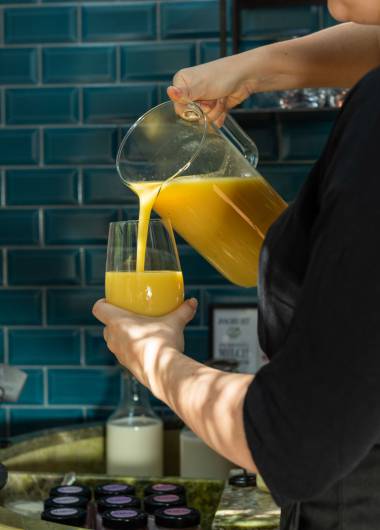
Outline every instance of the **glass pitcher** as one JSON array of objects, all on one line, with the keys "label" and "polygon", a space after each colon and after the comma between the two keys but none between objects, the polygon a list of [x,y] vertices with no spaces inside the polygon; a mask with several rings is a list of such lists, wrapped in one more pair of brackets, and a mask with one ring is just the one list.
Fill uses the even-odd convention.
[{"label": "glass pitcher", "polygon": [[231,282],[239,286],[250,287],[257,285],[258,260],[260,249],[268,228],[285,208],[286,203],[257,171],[258,152],[256,146],[232,118],[227,116],[224,126],[220,130],[207,120],[206,116],[198,105],[190,103],[181,114],[177,113],[174,104],[169,101],[156,106],[138,119],[125,136],[120,146],[117,157],[117,168],[122,181],[139,195],[141,205],[144,194],[155,194],[153,208],[161,217],[170,219],[174,230]]}]

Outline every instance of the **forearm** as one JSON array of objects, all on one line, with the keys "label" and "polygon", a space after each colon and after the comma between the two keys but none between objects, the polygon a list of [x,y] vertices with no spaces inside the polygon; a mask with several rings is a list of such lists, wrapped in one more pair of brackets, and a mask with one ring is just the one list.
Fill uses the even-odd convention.
[{"label": "forearm", "polygon": [[205,366],[174,350],[166,349],[157,358],[148,375],[150,388],[157,397],[164,402],[199,436],[211,447],[219,453],[236,464],[252,471],[256,470],[245,436],[243,421],[243,402],[249,385],[253,379],[252,375],[225,373]]},{"label": "forearm", "polygon": [[369,71],[380,64],[380,53],[379,40],[380,30],[378,26],[364,26],[351,23],[346,23],[303,37],[273,44],[245,52],[239,55],[240,67],[244,69],[251,92],[278,90],[301,87],[333,86],[350,87]]}]

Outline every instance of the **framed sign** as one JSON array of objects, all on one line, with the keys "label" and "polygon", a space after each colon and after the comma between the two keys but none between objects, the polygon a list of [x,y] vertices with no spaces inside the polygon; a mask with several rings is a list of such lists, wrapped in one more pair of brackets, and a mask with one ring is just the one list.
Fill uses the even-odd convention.
[{"label": "framed sign", "polygon": [[263,353],[259,345],[257,330],[257,306],[252,304],[230,304],[226,305],[214,305],[210,307],[210,338],[211,354],[213,359],[222,360],[231,360],[238,363],[238,371],[245,373],[256,373],[260,367],[268,362],[267,356]]}]

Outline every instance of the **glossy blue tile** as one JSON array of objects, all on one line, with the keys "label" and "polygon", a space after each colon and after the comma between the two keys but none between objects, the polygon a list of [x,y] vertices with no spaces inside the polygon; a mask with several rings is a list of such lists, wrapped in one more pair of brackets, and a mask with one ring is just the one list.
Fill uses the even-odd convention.
[{"label": "glossy blue tile", "polygon": [[240,288],[231,285],[223,288],[209,288],[204,293],[203,320],[206,325],[209,321],[209,313],[211,305],[220,304],[257,304],[257,288]]},{"label": "glossy blue tile", "polygon": [[259,37],[264,34],[269,35],[299,36],[319,30],[319,6],[304,6],[293,6],[266,8],[248,9],[241,12],[241,37]]},{"label": "glossy blue tile", "polygon": [[55,210],[47,210],[45,218],[46,225],[45,230],[46,240],[47,244],[101,244],[107,241],[109,223],[113,221],[117,220],[117,210],[113,209],[59,209]]},{"label": "glossy blue tile", "polygon": [[85,272],[86,278],[86,283],[90,285],[104,285],[105,277],[106,250],[105,247],[102,249],[96,249],[86,250]]},{"label": "glossy blue tile", "polygon": [[174,74],[180,69],[187,66],[191,66],[195,64],[195,47],[192,43],[175,42],[177,43],[156,42],[154,43],[132,43],[121,47],[121,76],[122,80],[162,80],[171,79]]},{"label": "glossy blue tile", "polygon": [[293,201],[295,198],[301,187],[312,167],[312,165],[304,164],[267,164],[259,166],[259,170],[263,176],[267,179],[280,195],[288,202]]},{"label": "glossy blue tile", "polygon": [[194,285],[215,284],[224,284],[228,281],[220,274],[204,259],[194,250],[188,246],[181,246],[179,250],[181,266],[183,272],[185,285],[189,285],[196,284]]},{"label": "glossy blue tile", "polygon": [[115,409],[110,407],[108,408],[90,408],[90,407],[86,409],[86,420],[90,422],[105,422],[111,416]]},{"label": "glossy blue tile", "polygon": [[84,422],[83,413],[81,408],[72,409],[56,408],[51,407],[45,408],[34,408],[12,409],[10,415],[10,424],[11,436],[30,433],[36,431],[46,429],[64,427]]},{"label": "glossy blue tile", "polygon": [[75,128],[71,129],[49,129],[45,130],[44,142],[45,146],[45,164],[113,164],[115,160],[117,145],[117,131],[112,128]]},{"label": "glossy blue tile", "polygon": [[12,210],[0,210],[0,245],[36,244],[39,240],[38,211],[36,210]]},{"label": "glossy blue tile", "polygon": [[82,47],[48,48],[43,49],[43,81],[46,83],[86,83],[111,82],[115,80],[116,72],[116,67],[115,48],[112,46],[106,46],[102,47],[96,46]]},{"label": "glossy blue tile", "polygon": [[120,370],[112,368],[108,369],[103,368],[101,369],[64,369],[59,370],[53,369],[49,370],[48,380],[49,382],[49,403],[57,405],[66,405],[70,404],[77,405],[116,405],[119,399],[120,393]]},{"label": "glossy blue tile", "polygon": [[0,5],[3,4],[32,4],[37,2],[37,0],[0,0]]},{"label": "glossy blue tile", "polygon": [[92,308],[95,302],[104,296],[104,289],[92,288],[88,287],[85,289],[70,289],[60,290],[56,289],[48,290],[47,295],[47,319],[49,325],[94,325],[100,323],[92,315]]},{"label": "glossy blue tile", "polygon": [[6,129],[0,131],[0,165],[22,165],[27,164],[34,165],[38,163],[39,159],[39,143],[38,130],[34,129],[18,129],[16,130]]},{"label": "glossy blue tile", "polygon": [[8,205],[43,205],[48,204],[52,205],[71,204],[76,204],[78,201],[78,173],[76,169],[31,169],[29,170],[10,170],[6,172],[6,201]]},{"label": "glossy blue tile", "polygon": [[323,17],[322,26],[325,28],[333,26],[339,24],[339,22],[335,19],[332,16],[329,11],[327,7],[323,7]]},{"label": "glossy blue tile", "polygon": [[36,49],[24,48],[26,49],[20,48],[12,49],[8,48],[0,49],[0,84],[18,84],[37,83],[37,53]]},{"label": "glossy blue tile", "polygon": [[37,290],[15,290],[7,289],[0,291],[0,325],[36,325],[41,324],[42,318],[41,296],[41,292]]},{"label": "glossy blue tile", "polygon": [[5,30],[4,37],[6,44],[52,43],[53,42],[74,42],[77,37],[76,10],[74,6],[66,7],[39,7],[7,9],[4,10],[4,26]]},{"label": "glossy blue tile", "polygon": [[103,328],[93,328],[85,330],[85,361],[86,365],[115,365],[117,361],[115,356],[109,350],[103,337]]},{"label": "glossy blue tile", "polygon": [[316,113],[306,121],[295,114],[294,116],[288,115],[283,117],[282,130],[282,142],[280,158],[284,160],[308,160],[312,161],[318,158],[321,154],[326,142],[335,117],[328,114],[328,116],[320,115]]},{"label": "glossy blue tile", "polygon": [[116,170],[116,169],[111,168],[109,169],[85,169],[83,173],[83,201],[88,204],[122,204],[131,203],[137,206],[138,202],[135,194],[123,184]]},{"label": "glossy blue tile", "polygon": [[208,337],[208,328],[195,328],[191,326],[185,329],[185,354],[200,362],[206,362],[210,357]]},{"label": "glossy blue tile", "polygon": [[42,369],[22,369],[27,373],[27,378],[17,403],[21,405],[39,405],[43,404],[44,400],[44,380],[43,373]]},{"label": "glossy blue tile", "polygon": [[[208,40],[200,43],[200,63],[212,61],[220,58],[220,43],[219,39],[217,40]],[[273,42],[273,40],[264,40],[244,40],[239,43],[239,52],[244,52],[256,48],[267,45]],[[227,39],[227,55],[232,55],[232,44],[231,39]]]},{"label": "glossy blue tile", "polygon": [[97,5],[84,6],[82,10],[82,37],[84,41],[115,41],[145,40],[154,39],[156,35],[156,5],[152,2],[138,2],[121,5],[112,4],[96,6]]},{"label": "glossy blue tile", "polygon": [[84,106],[84,121],[87,123],[108,123],[133,121],[152,107],[157,104],[157,88],[153,85],[136,85],[127,87],[98,87],[86,88],[83,90]]},{"label": "glossy blue tile", "polygon": [[37,249],[35,250],[9,250],[8,255],[8,281],[10,285],[75,285],[80,284],[81,280],[80,263],[80,254],[79,249]]},{"label": "glossy blue tile", "polygon": [[260,160],[277,160],[278,156],[278,150],[277,129],[275,117],[271,115],[267,115],[263,116],[257,115],[250,117],[246,117],[242,122],[242,118],[238,115],[235,115],[236,120],[240,123],[245,132],[249,135],[256,144],[258,148]]},{"label": "glossy blue tile", "polygon": [[48,89],[40,89],[14,89],[6,91],[6,120],[7,124],[17,125],[22,124],[69,124],[78,122],[78,91],[76,88]]},{"label": "glossy blue tile", "polygon": [[10,364],[19,365],[80,365],[80,331],[76,329],[11,329],[9,332],[9,360]]},{"label": "glossy blue tile", "polygon": [[163,38],[191,38],[214,37],[219,36],[220,27],[219,26],[219,4],[217,0],[195,0],[191,2],[161,2],[161,33]]}]

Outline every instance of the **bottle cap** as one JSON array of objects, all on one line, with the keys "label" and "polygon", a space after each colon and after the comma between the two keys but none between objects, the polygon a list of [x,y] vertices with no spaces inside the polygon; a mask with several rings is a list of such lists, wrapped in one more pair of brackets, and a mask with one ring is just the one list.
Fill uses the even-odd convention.
[{"label": "bottle cap", "polygon": [[200,512],[193,508],[189,508],[184,506],[182,507],[176,507],[166,508],[159,510],[155,513],[155,520],[156,526],[167,528],[190,528],[199,526],[200,522]]},{"label": "bottle cap", "polygon": [[121,509],[117,510],[109,510],[104,512],[102,516],[103,527],[109,529],[126,530],[132,529],[130,530],[145,529],[147,526],[147,515],[140,510],[136,509]]},{"label": "bottle cap", "polygon": [[141,508],[141,502],[138,498],[133,496],[117,495],[118,496],[101,497],[97,502],[98,512],[102,513],[108,510],[114,509],[118,509]]},{"label": "bottle cap", "polygon": [[131,496],[135,495],[135,487],[129,484],[123,483],[110,483],[102,485],[96,486],[94,491],[95,499],[100,499],[98,498],[104,497],[122,495],[126,495]]},{"label": "bottle cap", "polygon": [[156,483],[145,487],[144,492],[144,496],[149,496],[155,494],[167,494],[171,493],[185,496],[185,489],[183,485],[176,484],[170,483]]},{"label": "bottle cap", "polygon": [[71,496],[72,495],[84,497],[90,500],[91,498],[91,491],[89,487],[78,484],[72,485],[63,485],[55,487],[50,490],[50,497],[64,496],[67,495]]},{"label": "bottle cap", "polygon": [[256,476],[255,474],[247,473],[243,473],[241,474],[235,475],[229,478],[229,484],[233,486],[244,488],[245,487],[255,487],[256,485]]},{"label": "bottle cap", "polygon": [[71,495],[72,496],[66,495],[65,496],[61,496],[51,497],[44,502],[44,509],[58,507],[71,507],[87,509],[86,508],[89,500],[84,497],[77,496]]},{"label": "bottle cap", "polygon": [[158,509],[179,506],[184,506],[186,503],[185,499],[183,496],[175,494],[163,494],[159,495],[150,495],[144,499],[144,508],[146,512],[150,514],[154,514]]},{"label": "bottle cap", "polygon": [[50,508],[43,511],[41,515],[42,520],[54,522],[66,525],[70,525],[79,527],[84,526],[86,519],[86,511],[82,509],[78,508],[68,507],[62,508]]}]

